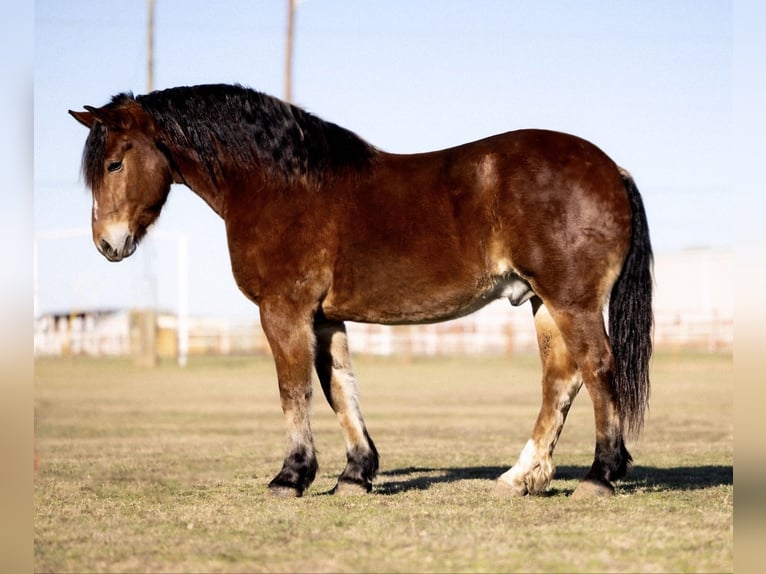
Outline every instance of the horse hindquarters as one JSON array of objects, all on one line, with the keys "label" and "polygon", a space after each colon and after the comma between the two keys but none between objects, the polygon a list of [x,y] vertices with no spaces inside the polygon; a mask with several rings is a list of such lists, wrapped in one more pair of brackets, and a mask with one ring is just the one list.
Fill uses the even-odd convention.
[{"label": "horse hindquarters", "polygon": [[495,492],[501,495],[539,494],[548,486],[554,471],[552,455],[570,407],[582,384],[586,386],[593,404],[596,432],[595,456],[592,466],[574,493],[575,497],[610,495],[615,491],[610,481],[623,477],[631,458],[624,446],[620,413],[612,389],[614,362],[601,314],[582,310],[558,309],[546,302],[536,310],[535,317],[543,369],[543,402],[532,435],[515,465],[499,479]]},{"label": "horse hindquarters", "polygon": [[632,212],[630,249],[624,261],[619,275],[611,290],[609,309],[609,347],[612,360],[608,371],[609,391],[608,401],[610,410],[616,410],[619,431],[613,430],[614,416],[610,427],[600,424],[595,400],[597,435],[596,451],[593,466],[574,493],[578,498],[614,492],[609,480],[621,479],[626,473],[633,459],[624,445],[624,434],[638,434],[642,426],[650,392],[649,363],[652,351],[652,329],[653,321],[652,298],[653,291],[652,278],[653,257],[646,216],[641,197],[631,176],[622,168],[620,172],[627,194]]},{"label": "horse hindquarters", "polygon": [[[652,270],[653,260],[646,216],[641,198],[635,183],[627,172],[621,169],[620,173],[631,208],[631,239],[629,251],[622,264],[620,272],[611,290],[609,308],[609,337],[601,337],[605,342],[609,360],[589,367],[596,371],[584,372],[586,386],[588,382],[587,374],[593,373],[595,383],[587,387],[593,400],[596,417],[596,449],[593,465],[576,490],[574,496],[587,497],[614,493],[610,481],[623,478],[633,460],[623,443],[625,433],[637,434],[641,428],[649,395],[649,361],[652,350],[651,333],[653,321],[652,300]],[[581,352],[570,346],[575,356],[596,356],[589,347]],[[591,320],[599,325],[603,334],[603,317],[600,313]]]},{"label": "horse hindquarters", "polygon": [[[532,436],[514,468],[502,476],[497,490],[502,494],[521,494],[538,492],[546,486],[553,472],[550,456],[571,400],[577,394],[577,373],[592,398],[596,431],[596,444],[593,465],[575,492],[576,497],[606,495],[614,492],[611,481],[623,477],[632,459],[624,445],[624,431],[636,431],[640,426],[648,394],[648,359],[651,352],[651,249],[643,206],[632,179],[621,169],[622,185],[594,185],[594,195],[579,195],[579,199],[588,202],[570,207],[561,199],[561,212],[581,213],[581,218],[564,219],[556,237],[536,236],[528,244],[537,245],[537,260],[532,261],[529,250],[520,254],[528,260],[520,262],[532,272],[531,284],[549,316],[548,325],[541,324],[539,311],[536,318],[543,368],[543,404]],[[607,337],[602,310],[610,293],[610,333]],[[590,238],[591,234],[596,241],[562,242],[554,237]]]}]

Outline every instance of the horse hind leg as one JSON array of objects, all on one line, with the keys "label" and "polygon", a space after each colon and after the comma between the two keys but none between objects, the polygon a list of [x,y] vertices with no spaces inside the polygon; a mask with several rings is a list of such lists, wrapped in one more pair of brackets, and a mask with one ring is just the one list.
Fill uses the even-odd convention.
[{"label": "horse hind leg", "polygon": [[542,404],[530,438],[523,449],[516,463],[497,480],[495,494],[499,496],[517,496],[542,493],[549,485],[555,470],[552,455],[565,422],[569,409],[583,382],[576,363],[568,350],[561,333],[546,308],[538,297],[533,297],[532,304],[543,372],[542,381]]},{"label": "horse hind leg", "polygon": [[359,406],[357,384],[352,369],[348,348],[346,331],[343,323],[330,321],[324,318],[320,312],[314,322],[314,331],[316,339],[315,367],[322,389],[329,404],[338,417],[346,445],[347,463],[332,491],[333,494],[350,494],[371,492],[372,482],[378,470],[379,457],[375,446],[366,428]]},{"label": "horse hind leg", "polygon": [[632,460],[624,444],[622,421],[613,386],[615,368],[614,359],[601,312],[584,310],[574,311],[553,310],[552,314],[561,331],[568,348],[579,367],[592,402],[594,411],[596,441],[594,461],[590,469],[573,493],[573,498],[587,498],[613,495],[615,490],[610,481],[622,478],[627,471]]}]

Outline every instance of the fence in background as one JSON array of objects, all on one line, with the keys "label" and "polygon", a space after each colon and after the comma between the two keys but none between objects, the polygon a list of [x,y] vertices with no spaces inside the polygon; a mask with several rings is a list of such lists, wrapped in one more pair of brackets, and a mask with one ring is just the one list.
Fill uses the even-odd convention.
[{"label": "fence in background", "polygon": [[[655,348],[662,349],[732,350],[734,337],[733,302],[730,297],[722,297],[716,289],[720,277],[732,277],[733,257],[730,251],[714,250],[690,250],[658,256],[655,265]],[[472,315],[446,323],[412,326],[388,326],[347,323],[351,352],[381,355],[444,355],[467,354],[509,355],[537,351],[536,338],[529,305],[514,309],[505,301],[496,301]],[[87,312],[42,315],[35,320],[35,356],[83,355],[94,356],[133,356],[144,362],[152,363],[155,358],[179,357],[178,318],[174,314],[143,310],[103,310]],[[267,342],[257,319],[239,321],[216,318],[189,317],[188,322],[188,355],[233,355],[269,353]]]},{"label": "fence in background", "polygon": [[[439,324],[395,327],[347,323],[351,352],[378,355],[430,356],[469,354],[502,355],[536,352],[536,337],[530,311],[507,308],[494,314],[488,312],[484,318],[468,318]],[[145,311],[134,310],[63,315],[46,315],[37,320],[35,331],[35,356],[131,356],[146,361],[146,336],[140,332]],[[193,318],[189,319],[189,356],[268,354],[270,349],[258,321],[238,322],[216,318]],[[656,315],[655,349],[731,350],[733,345],[733,320],[729,317],[665,313]],[[174,315],[160,314],[156,316],[155,353],[158,359],[175,359],[178,353],[177,322]]]}]

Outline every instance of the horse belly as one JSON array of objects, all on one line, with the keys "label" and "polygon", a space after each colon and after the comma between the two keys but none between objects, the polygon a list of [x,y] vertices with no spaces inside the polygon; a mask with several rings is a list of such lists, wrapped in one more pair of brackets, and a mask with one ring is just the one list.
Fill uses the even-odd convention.
[{"label": "horse belly", "polygon": [[362,257],[336,270],[332,286],[322,304],[325,315],[340,320],[390,324],[433,322],[450,318],[472,304],[475,297],[471,292],[471,281],[466,277],[454,276],[448,280],[438,272],[433,263],[418,265],[403,258]]},{"label": "horse belly", "polygon": [[491,299],[476,295],[468,290],[442,289],[425,293],[416,293],[401,289],[395,290],[396,295],[392,297],[392,292],[381,292],[374,289],[367,292],[356,292],[350,296],[339,296],[331,291],[321,305],[324,313],[329,319],[394,325],[399,324],[414,324],[431,323],[449,320],[469,314],[486,305]]},{"label": "horse belly", "polygon": [[514,306],[523,303],[534,295],[529,283],[513,272],[496,273],[482,272],[459,274],[453,273],[449,279],[423,273],[410,274],[397,273],[396,264],[381,267],[379,273],[372,274],[363,281],[357,276],[352,289],[342,281],[336,281],[321,305],[326,316],[333,319],[386,324],[411,324],[439,322],[457,318],[473,313],[498,298],[508,298]]}]

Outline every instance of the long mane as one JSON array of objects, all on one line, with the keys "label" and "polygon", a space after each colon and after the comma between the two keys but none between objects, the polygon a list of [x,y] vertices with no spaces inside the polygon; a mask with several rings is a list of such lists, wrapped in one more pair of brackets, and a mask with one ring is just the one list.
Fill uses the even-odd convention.
[{"label": "long mane", "polygon": [[[378,151],[353,132],[319,118],[296,106],[243,86],[218,84],[172,88],[134,97],[128,93],[117,94],[106,107],[118,108],[132,101],[136,102],[158,123],[162,143],[170,149],[177,147],[193,149],[213,179],[218,182],[233,165],[241,169],[257,169],[290,181],[301,177],[320,178],[330,173],[367,166]],[[106,133],[105,128],[97,122],[89,134],[83,155],[83,173],[88,186],[98,185],[103,173]]]}]

